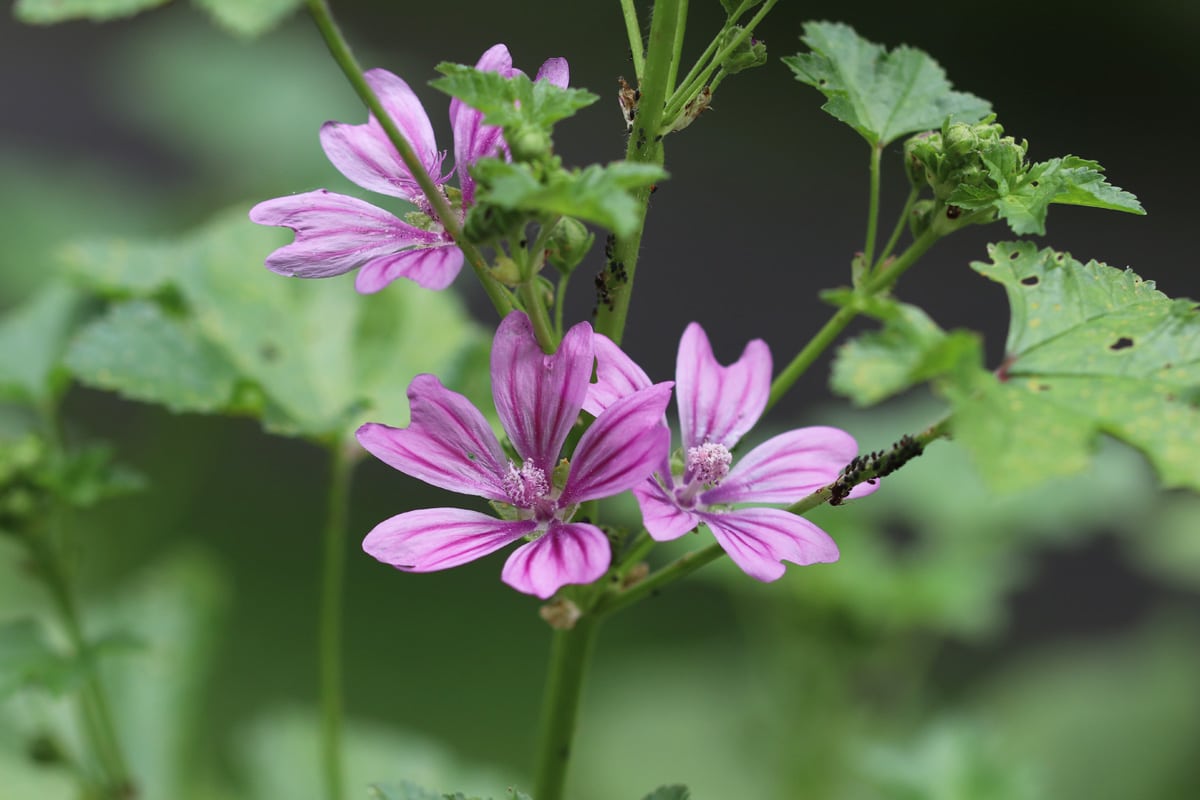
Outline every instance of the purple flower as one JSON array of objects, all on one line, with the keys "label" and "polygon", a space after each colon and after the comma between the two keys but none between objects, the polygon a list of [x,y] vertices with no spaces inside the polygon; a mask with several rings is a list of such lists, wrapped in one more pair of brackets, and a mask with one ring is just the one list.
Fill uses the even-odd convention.
[{"label": "purple flower", "polygon": [[[355,286],[362,293],[374,293],[398,278],[407,278],[428,289],[444,289],[452,283],[462,266],[464,255],[433,215],[431,206],[373,114],[361,126],[327,121],[319,134],[326,156],[342,174],[361,187],[413,203],[419,209],[407,222],[362,200],[322,189],[261,202],[250,211],[250,219],[259,224],[288,227],[296,233],[295,241],[267,256],[266,267],[283,275],[311,278],[336,276],[360,267]],[[429,118],[416,96],[403,80],[382,68],[366,71],[366,79],[436,185],[443,188],[452,174],[443,170],[444,151],[438,150]],[[463,199],[455,210],[462,218],[474,200],[474,183],[466,169],[478,160],[505,151],[500,129],[482,124],[483,113],[452,99],[450,109],[456,167]],[[506,46],[497,44],[484,53],[475,68],[511,77],[517,74]],[[537,76],[565,89],[569,75],[566,59],[552,57],[543,64]]]},{"label": "purple flower", "polygon": [[660,423],[670,396],[671,383],[648,385],[611,403],[580,438],[568,465],[559,462],[560,453],[588,394],[596,339],[587,322],[571,327],[555,355],[542,354],[527,316],[515,311],[502,320],[494,340],[491,361],[493,396],[498,415],[517,456],[510,460],[480,411],[463,396],[447,389],[433,375],[419,375],[410,383],[411,424],[403,430],[371,422],[357,430],[358,441],[372,454],[402,472],[439,487],[484,498],[512,509],[502,520],[471,510],[443,508],[406,512],[379,523],[363,540],[366,553],[401,570],[424,572],[453,567],[481,557],[520,539],[527,540],[507,560],[501,579],[518,590],[547,599],[565,584],[590,583],[603,576],[612,558],[606,535],[593,524],[570,521],[580,503],[617,494],[643,482],[668,453],[670,435]]},{"label": "purple flower", "polygon": [[[763,581],[775,580],[784,573],[783,560],[803,565],[838,560],[838,548],[831,538],[810,521],[781,509],[743,504],[791,504],[835,480],[842,468],[857,454],[857,443],[848,433],[832,427],[805,427],[775,436],[742,456],[735,465],[731,450],[763,415],[770,391],[772,363],[768,348],[761,339],[749,342],[738,361],[727,367],[717,363],[704,330],[694,322],[684,332],[677,357],[676,392],[683,441],[681,470],[674,474],[669,460],[661,461],[656,474],[633,490],[641,509],[646,530],[657,541],[676,539],[704,523],[736,564],[749,575]],[[595,414],[651,383],[643,371],[606,337],[597,335],[597,382],[591,387],[584,409]],[[867,494],[876,487],[863,484],[851,496]]]}]

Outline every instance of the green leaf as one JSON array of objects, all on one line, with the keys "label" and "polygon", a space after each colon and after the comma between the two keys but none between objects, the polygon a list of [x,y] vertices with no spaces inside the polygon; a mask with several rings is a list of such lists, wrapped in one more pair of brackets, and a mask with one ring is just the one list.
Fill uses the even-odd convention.
[{"label": "green leaf", "polygon": [[47,404],[65,387],[65,374],[59,363],[68,337],[77,318],[82,297],[78,291],[60,281],[49,285],[21,306],[0,318],[0,397],[35,405]]},{"label": "green leaf", "polygon": [[551,172],[544,181],[538,179],[529,165],[506,162],[498,159],[483,159],[471,170],[481,187],[478,202],[491,204],[505,209],[536,214],[564,215],[599,224],[622,236],[630,235],[639,223],[638,206],[629,190],[648,186],[666,178],[666,172],[654,165],[618,161],[607,165],[592,165],[581,170]]},{"label": "green leaf", "polygon": [[467,66],[445,61],[436,67],[445,77],[431,81],[432,86],[484,113],[484,123],[504,127],[528,124],[547,130],[555,123],[596,102],[599,96],[582,89],[558,87],[545,80],[535,81],[521,74],[506,78],[495,72],[483,71]]},{"label": "green leaf", "polygon": [[680,785],[670,785],[666,786],[661,786],[651,793],[645,796],[642,800],[690,800],[691,795],[689,790],[686,786]]},{"label": "green leaf", "polygon": [[404,782],[397,784],[373,784],[368,789],[368,799],[373,800],[442,800],[446,796],[439,792],[426,789],[408,782]]},{"label": "green leaf", "polygon": [[253,38],[261,35],[275,27],[287,16],[303,4],[303,0],[192,0],[195,4],[206,10],[218,23],[232,33],[247,38]]},{"label": "green leaf", "polygon": [[839,348],[832,368],[831,385],[834,391],[851,399],[859,406],[871,405],[921,383],[959,369],[962,364],[979,364],[981,351],[977,335],[967,331],[946,332],[918,307],[902,303],[891,298],[877,297],[861,300],[850,291],[842,295],[832,294],[826,296],[841,305],[847,302],[866,303],[861,311],[886,323],[881,330],[862,335]]},{"label": "green leaf", "polygon": [[204,338],[190,321],[171,317],[156,304],[144,299],[117,304],[104,316],[85,328],[73,343],[65,361],[76,376],[85,385],[114,391],[128,398],[162,405],[175,412],[219,413],[231,406],[238,373],[220,350]]},{"label": "green leaf", "polygon": [[[99,290],[122,297],[141,297],[118,306],[72,352],[71,363],[87,381],[178,410],[257,414],[272,432],[320,438],[345,436],[369,416],[397,425],[405,424],[407,383],[419,372],[435,372],[450,386],[458,382],[458,365],[487,341],[453,294],[397,284],[373,296],[356,295],[347,278],[316,281],[286,278],[267,271],[262,259],[287,239],[281,230],[250,224],[242,207],[225,212],[208,225],[174,243],[86,243],[71,249],[70,265],[76,275]],[[168,368],[186,352],[188,363]]]},{"label": "green leaf", "polygon": [[1093,261],[1082,264],[1066,254],[1036,249],[1032,243],[1007,243],[990,246],[991,263],[974,262],[973,269],[1005,286],[1012,309],[1005,361],[996,375],[979,369],[959,371],[942,385],[954,405],[954,436],[970,450],[987,481],[997,489],[1016,489],[1084,468],[1098,434],[1104,432],[1141,450],[1167,487],[1200,488],[1200,313],[1192,301],[1170,299],[1130,270],[1119,270]]},{"label": "green leaf", "polygon": [[37,687],[59,695],[77,686],[86,678],[96,659],[108,653],[126,651],[137,647],[141,644],[133,637],[125,633],[111,634],[100,638],[89,644],[89,657],[85,658],[60,653],[49,644],[43,627],[36,619],[24,618],[0,623],[0,700],[22,688]]},{"label": "green leaf", "polygon": [[103,21],[132,16],[155,7],[165,4],[169,0],[16,0],[13,13],[20,22],[32,24],[52,24],[72,20],[85,19],[95,21]]},{"label": "green leaf", "polygon": [[903,45],[888,52],[881,46],[862,39],[850,27],[840,23],[812,22],[805,24],[802,40],[813,51],[783,58],[798,80],[816,88],[829,98],[822,109],[855,129],[873,146],[883,146],[906,134],[936,128],[948,117],[955,121],[975,122],[990,113],[990,103],[970,94],[954,91],[938,63],[922,51]]},{"label": "green leaf", "polygon": [[1055,203],[1089,206],[1144,215],[1144,210],[1134,195],[1109,184],[1102,175],[1103,168],[1097,163],[1072,156],[1036,163],[1027,168],[1015,162],[1012,149],[997,147],[983,153],[982,158],[989,171],[990,184],[970,186],[961,184],[948,198],[948,203],[972,210],[994,207],[999,217],[1007,221],[1015,234],[1045,234],[1045,222],[1049,205]]}]

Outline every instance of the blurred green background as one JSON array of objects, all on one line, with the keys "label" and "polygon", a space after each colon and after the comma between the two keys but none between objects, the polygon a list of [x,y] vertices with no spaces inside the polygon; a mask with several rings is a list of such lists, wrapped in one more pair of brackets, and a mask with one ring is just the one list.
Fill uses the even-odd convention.
[{"label": "blurred green background", "polygon": [[[719,563],[606,625],[584,702],[571,795],[582,800],[639,797],[661,782],[687,782],[697,798],[1183,798],[1200,796],[1200,499],[1157,490],[1139,455],[1115,445],[1103,448],[1091,472],[1023,496],[991,497],[954,445],[941,443],[869,501],[817,515],[843,548],[840,564],[799,569],[766,587]],[[867,148],[819,110],[819,95],[795,83],[776,58],[796,51],[803,19],[841,19],[874,41],[918,45],[940,60],[957,87],[991,99],[1009,133],[1029,139],[1035,160],[1071,152],[1104,163],[1111,181],[1140,195],[1148,218],[1056,206],[1044,243],[1153,277],[1167,294],[1199,296],[1192,251],[1195,125],[1187,118],[1200,76],[1200,15],[1190,6],[1147,0],[1134,8],[1083,3],[780,3],[760,32],[773,56],[767,67],[727,80],[702,122],[668,141],[669,180],[654,196],[627,345],[653,376],[669,376],[683,325],[701,320],[724,361],[760,335],[783,361],[827,316],[814,291],[841,283],[861,238]],[[70,438],[113,440],[120,458],[149,477],[149,489],[76,516],[89,628],[129,627],[147,646],[109,658],[108,671],[131,756],[151,798],[313,798],[317,792],[315,622],[326,455],[315,446],[266,434],[252,421],[180,414],[74,387],[64,408]],[[90,235],[167,238],[196,227],[223,209],[318,186],[357,193],[322,157],[316,131],[327,118],[355,122],[365,115],[303,17],[252,43],[226,35],[188,4],[178,3],[126,22],[33,28],[0,18],[0,310],[15,306],[59,271],[63,244]],[[408,779],[437,788],[495,795],[528,781],[549,634],[532,601],[499,583],[499,557],[435,575],[400,575],[361,554],[356,533],[348,546],[346,688],[354,785]],[[558,151],[572,164],[620,157],[624,127],[615,100],[616,76],[631,77],[617,3],[334,3],[363,61],[404,75],[427,104],[441,143],[450,142],[444,98],[424,85],[439,60],[469,62],[497,40],[530,72],[548,56],[569,57],[573,82],[606,97],[558,130]],[[1007,232],[993,225],[941,244],[898,290],[945,326],[983,327],[998,361],[1007,312],[1001,293],[965,266]],[[870,413],[844,411],[827,395],[823,360],[769,419],[771,427],[840,423],[873,449],[937,418],[936,404],[919,394]],[[27,758],[30,737],[65,716],[61,702],[25,694],[0,704],[0,799],[72,797],[70,779]],[[353,491],[351,531],[362,532],[398,510],[455,501],[374,462],[361,464]],[[45,606],[12,544],[0,538],[0,619]],[[718,25],[719,2],[693,3],[689,50],[695,54]],[[897,145],[891,149],[889,207],[896,210],[905,191]],[[456,286],[486,325],[488,307],[467,277]],[[582,319],[595,302],[580,279],[569,309]],[[250,270],[266,253],[246,253]]]}]

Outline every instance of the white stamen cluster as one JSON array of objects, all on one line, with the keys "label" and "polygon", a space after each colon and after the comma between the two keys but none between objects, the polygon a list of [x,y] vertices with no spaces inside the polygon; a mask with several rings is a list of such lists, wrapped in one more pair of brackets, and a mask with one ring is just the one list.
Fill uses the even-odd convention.
[{"label": "white stamen cluster", "polygon": [[510,460],[507,474],[502,479],[503,488],[509,496],[512,505],[521,508],[530,508],[549,493],[550,485],[544,471],[534,465],[532,459],[526,458],[519,470]]},{"label": "white stamen cluster", "polygon": [[695,483],[717,486],[728,475],[732,461],[732,455],[727,447],[719,443],[705,442],[702,444],[688,449],[686,468]]}]

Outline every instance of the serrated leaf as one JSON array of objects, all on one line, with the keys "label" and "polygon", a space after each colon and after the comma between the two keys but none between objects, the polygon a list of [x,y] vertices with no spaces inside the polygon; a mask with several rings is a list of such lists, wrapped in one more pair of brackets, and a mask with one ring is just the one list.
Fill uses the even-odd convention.
[{"label": "serrated leaf", "polygon": [[534,81],[522,74],[506,78],[495,72],[480,70],[464,65],[444,61],[436,67],[445,77],[433,80],[430,85],[482,112],[486,124],[504,127],[525,124],[548,130],[553,124],[596,102],[600,97],[588,91],[574,88],[561,88],[545,80]]},{"label": "serrated leaf", "polygon": [[1084,468],[1098,434],[1104,432],[1139,449],[1154,466],[1165,486],[1200,489],[1200,313],[1191,301],[1169,299],[1130,270],[1119,270],[1093,261],[1082,264],[1066,254],[1037,249],[1030,243],[1009,243],[990,246],[991,263],[974,262],[973,269],[1005,286],[1012,310],[1005,362],[996,376],[981,370],[959,372],[942,387],[954,404],[954,436],[970,449],[985,478],[996,488],[1016,489]]},{"label": "serrated leaf", "polygon": [[550,174],[545,181],[539,181],[528,165],[507,162],[497,159],[485,159],[476,164],[471,172],[482,187],[477,203],[489,203],[507,209],[539,214],[565,215],[596,223],[622,236],[630,235],[639,223],[638,205],[629,190],[648,186],[666,178],[666,173],[658,166],[620,161],[605,165],[592,165],[581,170],[563,170]]},{"label": "serrated leaf", "polygon": [[190,321],[170,317],[158,305],[146,300],[135,300],[114,305],[106,315],[87,326],[74,341],[66,357],[66,363],[81,382],[92,387],[109,390],[131,399],[160,404],[175,412],[215,413],[230,408],[239,374],[221,351],[204,338]]},{"label": "serrated leaf", "polygon": [[998,147],[991,153],[985,152],[982,157],[988,168],[991,185],[970,186],[961,184],[947,199],[950,204],[973,210],[994,207],[999,217],[1005,219],[1015,234],[1044,234],[1048,207],[1053,203],[1089,206],[1144,215],[1144,210],[1135,196],[1108,183],[1101,174],[1103,170],[1098,163],[1071,156],[1035,163],[1025,170],[1017,163],[1011,149]]},{"label": "serrated leaf", "polygon": [[975,122],[990,113],[990,104],[974,95],[953,90],[939,64],[922,51],[902,45],[889,52],[879,45],[863,39],[850,27],[841,23],[811,22],[805,24],[802,40],[813,51],[783,58],[798,80],[816,88],[828,98],[823,110],[852,127],[874,146],[883,146],[906,134],[939,127],[948,116],[953,121]]},{"label": "serrated leaf", "polygon": [[859,406],[871,405],[921,383],[959,369],[964,364],[977,364],[980,359],[980,344],[976,335],[966,331],[945,332],[921,309],[889,298],[875,297],[863,312],[885,322],[883,329],[862,335],[839,348],[832,369],[830,386],[834,391],[851,399]]},{"label": "serrated leaf", "polygon": [[644,797],[643,800],[690,800],[691,795],[690,791],[686,786],[680,785],[669,785],[662,786]]},{"label": "serrated leaf", "polygon": [[[83,353],[72,350],[72,362],[90,382],[180,410],[253,413],[273,432],[321,438],[345,435],[370,415],[386,415],[389,424],[405,424],[407,382],[418,372],[437,372],[449,385],[457,382],[457,364],[485,340],[454,295],[398,285],[371,296],[356,295],[346,278],[317,281],[285,278],[267,271],[262,259],[287,238],[280,230],[251,224],[239,207],[220,215],[211,223],[173,243],[85,243],[69,250],[69,265],[76,276],[112,295],[141,297],[113,308],[123,325],[95,332],[120,336],[121,349],[101,343]],[[189,347],[200,361],[163,375],[166,344],[150,340],[157,330],[174,349]],[[165,296],[171,306],[182,306],[182,316],[173,317],[155,306]],[[129,329],[142,322],[142,335]]]},{"label": "serrated leaf", "polygon": [[52,24],[72,20],[85,19],[95,21],[104,21],[128,17],[164,4],[170,0],[17,0],[14,7],[14,16],[22,22],[30,24]]},{"label": "serrated leaf", "polygon": [[230,32],[242,37],[253,38],[263,34],[280,24],[288,15],[303,4],[303,0],[192,0],[195,4],[206,10],[220,25]]},{"label": "serrated leaf", "polygon": [[0,397],[35,405],[49,401],[63,386],[63,375],[59,363],[83,299],[78,290],[56,281],[45,288],[21,306],[0,318]]}]

